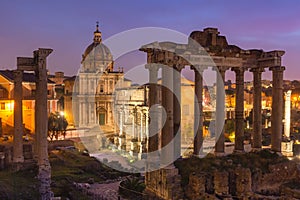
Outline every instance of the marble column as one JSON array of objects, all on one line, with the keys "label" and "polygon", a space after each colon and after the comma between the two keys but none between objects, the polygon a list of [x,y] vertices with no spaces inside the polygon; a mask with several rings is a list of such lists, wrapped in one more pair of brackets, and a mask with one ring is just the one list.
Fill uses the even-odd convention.
[{"label": "marble column", "polygon": [[236,91],[235,120],[235,146],[234,150],[243,152],[244,150],[244,73],[245,69],[241,67],[237,68],[232,68],[236,75]]},{"label": "marble column", "polygon": [[284,110],[285,115],[284,120],[285,118],[284,123],[284,134],[285,138],[290,139],[290,131],[291,115],[291,95],[292,91],[290,90],[288,90],[285,94],[285,112]]},{"label": "marble column", "polygon": [[181,157],[181,71],[184,66],[179,64],[177,64],[174,69],[173,72],[173,102],[174,122],[174,130],[173,128],[174,137],[173,142],[174,140],[174,159]]},{"label": "marble column", "polygon": [[166,66],[162,68],[162,105],[166,112],[166,120],[164,125],[163,125],[161,137],[161,164],[166,165],[173,165],[170,163],[173,163],[174,159],[174,139],[173,141],[174,135],[174,116],[173,95],[173,69],[170,67]]},{"label": "marble column", "polygon": [[204,68],[199,66],[191,66],[191,69],[194,70],[195,78],[195,91],[194,110],[194,140],[193,153],[194,155],[198,155],[202,153],[201,148],[202,150],[203,140],[203,108],[202,104],[203,102],[203,72]]},{"label": "marble column", "polygon": [[22,92],[22,84],[23,72],[20,70],[15,70],[14,73],[14,130],[13,151],[13,162],[16,163],[20,163],[24,162],[23,149],[23,138],[22,140],[23,132],[23,127],[22,106],[22,97],[23,99]]},{"label": "marble column", "polygon": [[217,72],[216,77],[216,109],[215,134],[216,142],[215,149],[215,153],[217,156],[221,156],[225,154],[225,146],[224,144],[225,140],[224,131],[225,111],[225,90],[224,86],[225,78],[225,74],[227,69],[228,68],[219,66],[214,70]]},{"label": "marble column", "polygon": [[148,137],[148,152],[156,152],[158,149],[158,130],[159,124],[158,117],[159,113],[157,109],[153,109],[153,105],[159,104],[159,88],[157,84],[158,79],[158,75],[159,65],[157,64],[146,64],[145,68],[149,70],[149,105],[150,125],[147,127],[149,128],[148,133],[149,133]]},{"label": "marble column", "polygon": [[262,90],[262,84],[261,82],[262,72],[264,72],[264,70],[265,69],[257,67],[259,68],[253,68],[250,70],[253,74],[253,86],[254,90],[253,97],[253,137],[252,148],[255,149],[261,149],[262,145],[262,112],[261,114],[262,106],[262,98],[261,94]]},{"label": "marble column", "polygon": [[271,67],[270,69],[272,72],[272,81],[273,85],[272,90],[272,107],[271,124],[271,128],[272,132],[271,137],[271,149],[274,151],[279,152],[281,151],[282,133],[282,128],[283,122],[282,124],[283,114],[283,72],[285,69],[285,67],[279,66],[275,67]]}]

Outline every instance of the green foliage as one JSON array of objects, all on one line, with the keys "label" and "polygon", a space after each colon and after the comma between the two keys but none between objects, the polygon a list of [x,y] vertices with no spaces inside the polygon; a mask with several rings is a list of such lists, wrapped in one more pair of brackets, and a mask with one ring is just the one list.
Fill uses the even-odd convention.
[{"label": "green foliage", "polygon": [[230,134],[235,131],[235,127],[234,122],[233,120],[226,120],[225,125],[225,132],[229,134]]},{"label": "green foliage", "polygon": [[68,123],[65,117],[58,112],[54,112],[56,113],[51,113],[48,118],[48,136],[51,140],[52,142],[53,138],[58,138],[59,135],[63,135],[65,138],[66,130]]},{"label": "green foliage", "polygon": [[142,181],[137,177],[131,177],[133,178],[126,177],[126,180],[122,182],[122,186],[126,188],[127,189],[142,193],[144,190],[145,189],[145,185],[143,181]]}]

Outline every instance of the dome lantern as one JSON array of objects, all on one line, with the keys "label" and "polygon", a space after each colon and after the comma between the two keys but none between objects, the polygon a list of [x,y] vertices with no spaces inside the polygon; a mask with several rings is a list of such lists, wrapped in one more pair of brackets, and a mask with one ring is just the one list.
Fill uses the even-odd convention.
[{"label": "dome lantern", "polygon": [[100,43],[102,40],[102,35],[100,31],[99,30],[99,23],[97,20],[96,25],[96,31],[94,33],[94,42],[96,43]]}]

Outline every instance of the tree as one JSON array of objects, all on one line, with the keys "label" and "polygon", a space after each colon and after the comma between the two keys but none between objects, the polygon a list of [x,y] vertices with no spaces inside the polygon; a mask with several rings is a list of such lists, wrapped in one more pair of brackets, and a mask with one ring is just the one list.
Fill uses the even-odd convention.
[{"label": "tree", "polygon": [[65,139],[66,130],[68,123],[66,119],[63,114],[64,113],[54,112],[56,113],[51,113],[48,118],[48,136],[51,140],[52,141],[54,137],[55,137],[57,140],[59,135],[63,135]]}]

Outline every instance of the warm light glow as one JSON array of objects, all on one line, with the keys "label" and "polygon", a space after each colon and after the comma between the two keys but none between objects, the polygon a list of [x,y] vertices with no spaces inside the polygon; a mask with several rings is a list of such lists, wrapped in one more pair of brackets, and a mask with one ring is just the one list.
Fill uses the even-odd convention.
[{"label": "warm light glow", "polygon": [[63,111],[61,111],[60,114],[62,116],[64,116],[65,115]]},{"label": "warm light glow", "polygon": [[12,101],[8,103],[7,104],[7,105],[5,109],[11,111],[15,110],[14,109],[14,102]]}]

